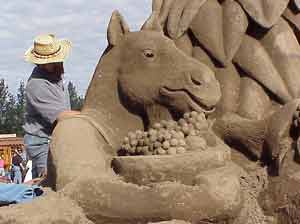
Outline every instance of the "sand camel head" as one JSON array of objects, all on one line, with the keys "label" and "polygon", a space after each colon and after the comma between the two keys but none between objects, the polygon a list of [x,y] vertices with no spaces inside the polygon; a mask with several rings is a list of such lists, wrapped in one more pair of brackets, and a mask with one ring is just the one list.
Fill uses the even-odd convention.
[{"label": "sand camel head", "polygon": [[186,55],[176,47],[173,41],[164,35],[155,14],[152,14],[143,26],[141,30],[137,32],[130,32],[126,23],[120,14],[115,11],[112,15],[108,30],[108,40],[111,47],[119,51],[119,58],[115,65],[117,70],[119,90],[126,100],[129,107],[133,106],[144,109],[154,104],[159,104],[179,113],[185,112],[193,110],[200,111],[208,111],[212,110],[219,100],[221,96],[220,86],[213,72],[205,65]]}]

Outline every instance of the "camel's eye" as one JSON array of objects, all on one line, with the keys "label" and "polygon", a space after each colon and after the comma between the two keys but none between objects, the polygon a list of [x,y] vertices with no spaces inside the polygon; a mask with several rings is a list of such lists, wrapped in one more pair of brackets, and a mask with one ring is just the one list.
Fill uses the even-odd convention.
[{"label": "camel's eye", "polygon": [[143,53],[146,58],[153,59],[155,56],[154,52],[152,51],[154,50],[148,49],[147,49],[143,51]]}]

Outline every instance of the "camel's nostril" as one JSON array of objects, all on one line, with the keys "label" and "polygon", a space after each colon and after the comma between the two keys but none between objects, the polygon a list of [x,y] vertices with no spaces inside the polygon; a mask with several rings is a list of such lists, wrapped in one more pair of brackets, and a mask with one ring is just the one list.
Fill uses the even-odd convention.
[{"label": "camel's nostril", "polygon": [[192,77],[191,78],[191,79],[193,83],[194,84],[199,86],[202,85],[202,82],[201,82],[197,80]]}]

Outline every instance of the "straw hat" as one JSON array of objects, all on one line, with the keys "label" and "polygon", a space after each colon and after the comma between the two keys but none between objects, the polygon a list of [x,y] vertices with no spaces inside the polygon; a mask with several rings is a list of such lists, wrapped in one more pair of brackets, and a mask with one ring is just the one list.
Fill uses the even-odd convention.
[{"label": "straw hat", "polygon": [[71,42],[67,40],[59,40],[52,34],[45,34],[37,36],[34,40],[34,45],[26,51],[25,56],[25,60],[32,63],[37,64],[45,64],[59,62],[63,62],[66,57],[68,56],[71,46]]}]

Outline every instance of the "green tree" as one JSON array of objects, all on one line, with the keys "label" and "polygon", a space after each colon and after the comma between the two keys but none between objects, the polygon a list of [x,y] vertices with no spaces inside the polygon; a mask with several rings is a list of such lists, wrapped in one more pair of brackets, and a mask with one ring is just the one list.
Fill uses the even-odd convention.
[{"label": "green tree", "polygon": [[3,79],[1,79],[0,82],[0,134],[15,133],[16,128],[16,124],[15,121],[17,117],[16,115],[15,104],[15,99],[13,95],[9,93],[7,85]]},{"label": "green tree", "polygon": [[25,95],[25,85],[24,81],[21,81],[19,85],[18,91],[17,94],[15,110],[16,118],[16,133],[19,137],[20,136],[24,135],[24,131],[22,127],[23,123],[24,125],[25,109],[26,100]]},{"label": "green tree", "polygon": [[6,116],[7,106],[9,92],[8,94],[8,88],[3,78],[2,80],[1,78],[0,83],[0,133],[4,133],[5,129],[6,129],[5,125],[6,121]]},{"label": "green tree", "polygon": [[81,110],[81,109],[83,105],[84,100],[83,97],[78,94],[75,86],[70,80],[68,84],[68,89],[70,97],[70,102],[72,111],[73,110]]},{"label": "green tree", "polygon": [[9,93],[7,102],[6,106],[5,117],[6,118],[5,120],[4,129],[5,133],[11,134],[16,133],[17,129],[18,129],[17,124],[18,117],[16,111],[16,101],[15,97],[11,94]]},{"label": "green tree", "polygon": [[18,89],[17,95],[16,97],[8,91],[8,87],[4,80],[2,78],[0,81],[0,134],[9,134],[14,133],[18,135],[16,136],[23,136],[24,132],[22,126],[24,122],[25,104],[25,85],[23,81],[20,82],[20,85]]}]

